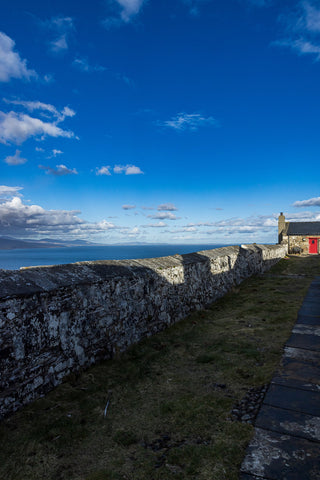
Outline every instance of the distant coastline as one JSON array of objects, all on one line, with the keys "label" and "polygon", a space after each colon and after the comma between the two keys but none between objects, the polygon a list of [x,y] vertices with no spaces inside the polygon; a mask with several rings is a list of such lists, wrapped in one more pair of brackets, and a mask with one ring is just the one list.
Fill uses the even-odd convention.
[{"label": "distant coastline", "polygon": [[[0,237],[0,250],[32,249],[55,248],[63,248],[86,247],[129,247],[158,246],[164,246],[173,245],[175,244],[161,243],[153,243],[133,242],[115,243],[111,244],[95,243],[87,241],[81,240],[71,240],[67,241],[47,238],[38,240],[32,240],[24,239],[22,240],[11,237],[6,237],[2,236],[4,237]],[[203,244],[205,246],[209,244]]]},{"label": "distant coastline", "polygon": [[87,261],[108,260],[116,260],[150,258],[163,257],[178,254],[185,254],[227,246],[220,244],[135,244],[126,245],[123,244],[119,245],[109,245],[97,246],[93,245],[71,246],[56,246],[48,248],[43,246],[31,248],[22,248],[0,249],[0,269],[13,270],[23,267],[64,264]]},{"label": "distant coastline", "polygon": [[91,243],[91,242],[79,240],[80,241],[66,241],[54,239],[46,239],[48,238],[38,240],[18,239],[11,237],[2,236],[0,239],[0,250],[30,249],[45,248],[58,248],[65,247],[88,246],[97,246],[102,244]]}]

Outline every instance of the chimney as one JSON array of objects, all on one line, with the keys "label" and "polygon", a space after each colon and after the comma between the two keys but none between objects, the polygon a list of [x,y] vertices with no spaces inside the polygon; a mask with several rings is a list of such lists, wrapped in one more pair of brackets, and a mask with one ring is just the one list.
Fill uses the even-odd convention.
[{"label": "chimney", "polygon": [[283,236],[285,229],[286,226],[285,217],[282,211],[278,219],[278,243],[280,243],[282,242]]}]

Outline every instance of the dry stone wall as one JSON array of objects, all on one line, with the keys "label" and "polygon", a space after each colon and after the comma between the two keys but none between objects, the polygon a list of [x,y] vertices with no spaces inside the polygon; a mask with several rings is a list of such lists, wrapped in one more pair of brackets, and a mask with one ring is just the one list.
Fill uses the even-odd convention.
[{"label": "dry stone wall", "polygon": [[240,247],[227,247],[190,254],[151,259],[135,260],[87,262],[49,267],[37,267],[14,271],[0,270],[0,419],[13,412],[22,406],[41,396],[60,383],[67,374],[89,366],[100,360],[112,358],[115,353],[124,351],[132,344],[165,328],[181,319],[194,309],[200,309],[222,296],[235,285],[251,275],[264,271],[286,255],[286,247],[282,245],[267,246],[249,245]]}]

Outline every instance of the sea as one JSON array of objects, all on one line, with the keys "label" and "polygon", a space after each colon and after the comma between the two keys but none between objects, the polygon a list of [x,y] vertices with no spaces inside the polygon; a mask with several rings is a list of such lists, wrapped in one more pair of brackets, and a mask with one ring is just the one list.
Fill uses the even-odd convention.
[{"label": "sea", "polygon": [[164,244],[162,245],[126,245],[66,247],[52,248],[17,249],[9,250],[0,250],[0,269],[15,270],[19,269],[23,267],[66,264],[83,261],[108,260],[138,259],[149,258],[153,258],[178,254],[183,254],[218,248],[228,245],[206,244]]}]

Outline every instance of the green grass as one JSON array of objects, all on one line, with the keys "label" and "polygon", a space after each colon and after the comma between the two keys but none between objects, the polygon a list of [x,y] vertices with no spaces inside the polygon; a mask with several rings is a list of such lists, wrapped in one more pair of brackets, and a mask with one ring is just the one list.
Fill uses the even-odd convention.
[{"label": "green grass", "polygon": [[[246,446],[253,433],[252,426],[230,420],[230,410],[250,389],[269,382],[281,356],[283,346],[289,336],[299,308],[313,275],[320,274],[320,257],[291,257],[282,261],[267,274],[251,278],[205,310],[196,312],[167,330],[134,346],[116,360],[104,362],[78,375],[70,376],[65,382],[44,398],[30,405],[3,422],[0,427],[0,479],[13,480],[46,479],[67,480],[236,480]],[[108,401],[109,405],[105,417],[103,412]],[[292,278],[292,274],[301,276]]]},{"label": "green grass", "polygon": [[311,276],[319,275],[319,257],[316,255],[305,256],[295,255],[290,255],[276,265],[272,268],[272,272],[276,274],[306,275]]}]

